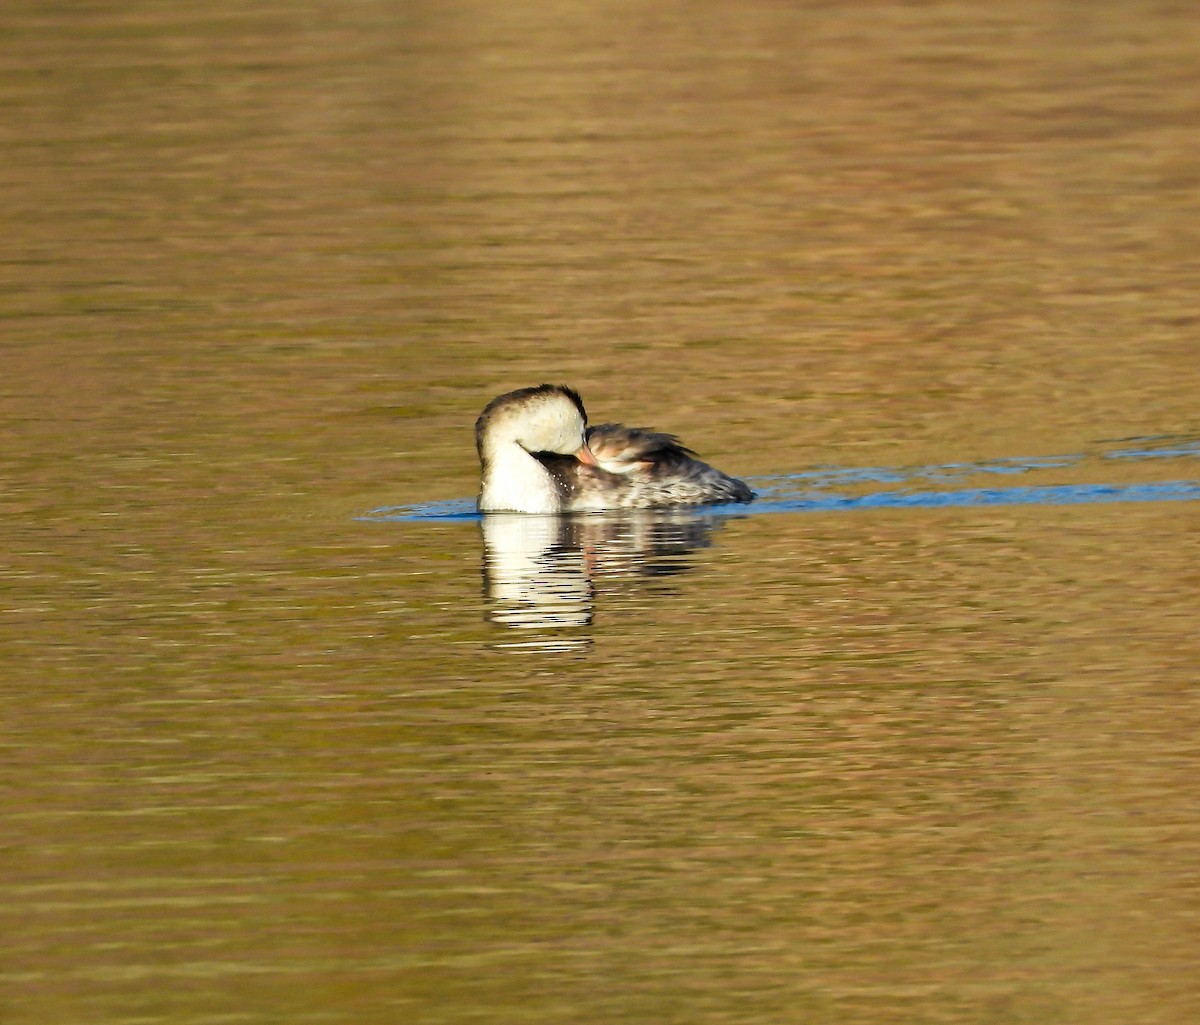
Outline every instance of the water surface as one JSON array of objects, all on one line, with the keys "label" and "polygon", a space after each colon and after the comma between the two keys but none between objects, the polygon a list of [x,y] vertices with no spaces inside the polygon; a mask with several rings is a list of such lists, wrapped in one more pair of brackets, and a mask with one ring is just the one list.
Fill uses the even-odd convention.
[{"label": "water surface", "polygon": [[[1197,1020],[1200,726],[1197,267],[1200,16],[1180,4],[665,4],[292,3],[235,9],[211,2],[62,5],[17,0],[2,12],[0,274],[0,509],[0,747],[6,830],[0,850],[0,1019],[23,1023],[548,1023],[1188,1023]],[[594,417],[668,429],[762,493],[753,506],[633,517],[478,519],[471,423],[491,396],[546,379],[580,388]]]}]

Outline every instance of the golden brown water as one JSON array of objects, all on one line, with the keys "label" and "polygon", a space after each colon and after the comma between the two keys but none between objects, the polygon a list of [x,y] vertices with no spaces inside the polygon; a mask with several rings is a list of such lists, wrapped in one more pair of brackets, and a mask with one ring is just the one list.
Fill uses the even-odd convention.
[{"label": "golden brown water", "polygon": [[[19,1024],[538,1023],[635,1025],[1192,1023],[1199,1017],[1200,503],[1189,501],[824,509],[701,520],[602,521],[517,539],[468,519],[360,519],[377,507],[465,498],[475,490],[472,418],[500,390],[553,379],[579,387],[595,416],[669,428],[730,473],[787,476],[818,466],[905,468],[1083,454],[1036,472],[1043,485],[1130,485],[1198,478],[1195,456],[1118,460],[1119,438],[1194,442],[1199,432],[1200,12],[1185,4],[527,3],[50,4],[13,0],[1,12],[0,512],[0,750],[5,798],[0,877],[0,1020]],[[530,564],[550,582],[530,596]]]}]

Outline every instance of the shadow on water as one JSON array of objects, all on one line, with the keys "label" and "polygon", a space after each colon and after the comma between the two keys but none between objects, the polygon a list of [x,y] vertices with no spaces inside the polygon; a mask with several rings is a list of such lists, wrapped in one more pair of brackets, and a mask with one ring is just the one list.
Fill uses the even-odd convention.
[{"label": "shadow on water", "polygon": [[[372,522],[450,520],[478,523],[483,543],[483,577],[488,619],[499,626],[527,633],[527,637],[501,646],[574,651],[589,646],[599,580],[623,583],[687,572],[694,552],[712,545],[712,532],[731,519],[762,513],[795,513],[868,509],[1073,504],[1200,500],[1200,479],[1190,478],[1128,482],[1063,483],[1052,479],[1065,471],[1101,473],[1108,462],[1156,461],[1170,470],[1200,457],[1200,441],[1192,437],[1164,436],[1110,441],[1089,453],[912,467],[819,467],[796,473],[747,478],[757,496],[752,504],[555,516],[496,514],[481,516],[468,499],[375,509],[360,519]],[[1051,479],[1045,483],[1000,484],[995,478]]]}]

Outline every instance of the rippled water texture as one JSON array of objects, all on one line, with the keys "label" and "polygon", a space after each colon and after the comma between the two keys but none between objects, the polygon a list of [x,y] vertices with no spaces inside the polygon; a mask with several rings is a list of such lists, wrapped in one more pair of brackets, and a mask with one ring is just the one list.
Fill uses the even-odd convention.
[{"label": "rippled water texture", "polygon": [[[521,3],[8,2],[0,9],[0,425],[0,785],[0,1021],[121,1025],[488,1023],[947,1025],[1189,1025],[1199,1019],[1200,417],[1199,9],[1181,3]],[[751,506],[559,518],[474,515],[473,419],[493,395],[544,380],[578,387],[593,417],[665,429],[760,492]]]}]

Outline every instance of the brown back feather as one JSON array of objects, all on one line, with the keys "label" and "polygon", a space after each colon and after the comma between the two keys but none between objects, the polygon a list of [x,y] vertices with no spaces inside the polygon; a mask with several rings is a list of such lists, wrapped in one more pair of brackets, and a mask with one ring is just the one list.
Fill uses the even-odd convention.
[{"label": "brown back feather", "polygon": [[587,434],[588,445],[599,460],[610,459],[617,462],[670,461],[695,457],[695,452],[682,444],[676,436],[641,428],[629,428],[621,424],[603,424],[588,428]]}]

